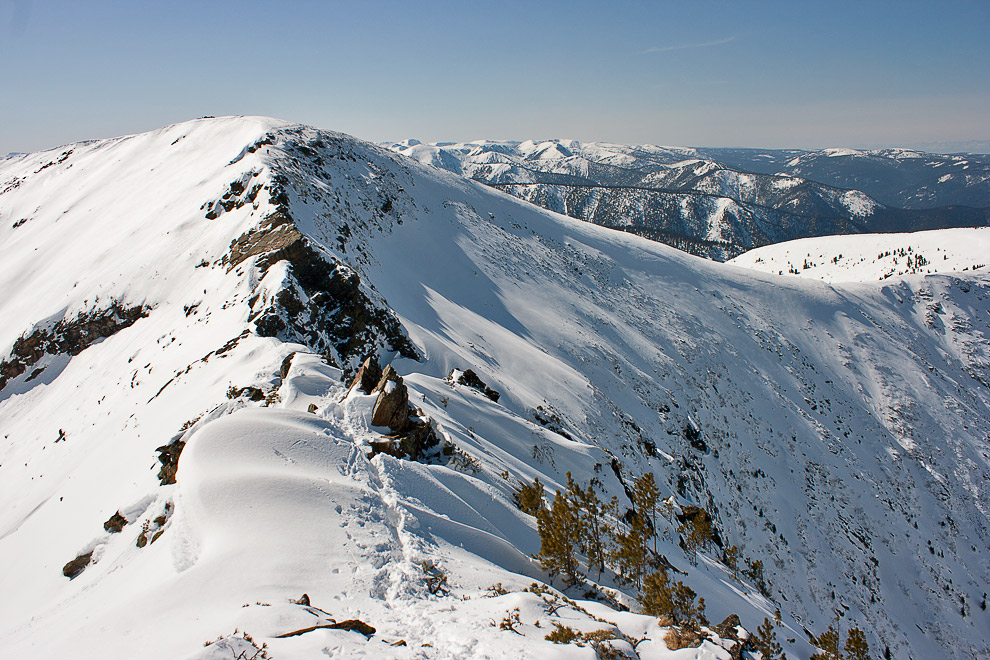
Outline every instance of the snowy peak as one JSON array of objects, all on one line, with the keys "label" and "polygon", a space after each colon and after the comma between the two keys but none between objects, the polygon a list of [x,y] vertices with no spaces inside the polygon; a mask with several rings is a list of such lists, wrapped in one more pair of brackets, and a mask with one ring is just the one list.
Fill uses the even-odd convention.
[{"label": "snowy peak", "polygon": [[[828,149],[810,153],[793,150],[753,153],[749,150],[707,150],[649,145],[630,146],[569,140],[527,141],[519,143],[486,141],[409,146],[405,143],[385,144],[388,148],[423,162],[485,183],[545,208],[600,225],[634,233],[720,262],[751,248],[807,236],[915,230],[988,224],[987,209],[958,208],[905,210],[879,203],[858,184],[867,180],[852,173],[862,170],[864,160],[891,168],[909,156],[905,151],[865,152],[848,149]],[[941,173],[931,184],[943,189],[961,184],[949,173]],[[966,187],[979,193],[981,184],[971,174]],[[849,175],[836,179],[835,172]],[[990,207],[990,193],[984,205]]]}]

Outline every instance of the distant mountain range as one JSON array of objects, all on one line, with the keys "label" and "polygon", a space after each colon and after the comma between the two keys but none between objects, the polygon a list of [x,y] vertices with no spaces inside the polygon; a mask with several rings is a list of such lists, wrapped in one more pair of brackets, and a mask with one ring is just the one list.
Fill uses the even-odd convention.
[{"label": "distant mountain range", "polygon": [[859,151],[850,149],[800,150],[706,149],[646,145],[632,146],[568,140],[444,143],[425,144],[413,139],[383,145],[414,159],[477,180],[548,209],[601,225],[638,234],[720,262],[753,248],[797,238],[825,235],[919,230],[986,225],[990,219],[990,156],[937,155],[901,149]]}]

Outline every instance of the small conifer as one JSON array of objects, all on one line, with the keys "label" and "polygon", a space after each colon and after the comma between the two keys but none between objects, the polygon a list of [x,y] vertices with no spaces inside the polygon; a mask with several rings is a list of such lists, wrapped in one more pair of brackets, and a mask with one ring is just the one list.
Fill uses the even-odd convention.
[{"label": "small conifer", "polygon": [[539,510],[543,508],[544,487],[537,477],[532,484],[521,483],[516,498],[518,508],[525,513],[535,516]]},{"label": "small conifer", "polygon": [[766,617],[762,625],[758,628],[752,641],[757,650],[761,653],[764,660],[783,660],[783,650],[777,639],[775,627],[775,622],[768,617]]},{"label": "small conifer", "polygon": [[844,648],[846,660],[869,660],[869,647],[864,633],[858,627],[854,627],[849,630]]},{"label": "small conifer", "polygon": [[568,584],[574,584],[580,579],[578,562],[575,550],[579,542],[579,521],[571,504],[563,491],[558,491],[549,510],[541,509],[537,514],[538,530],[541,541],[541,548],[538,558],[544,569],[550,573],[551,579],[558,574],[563,575]]}]

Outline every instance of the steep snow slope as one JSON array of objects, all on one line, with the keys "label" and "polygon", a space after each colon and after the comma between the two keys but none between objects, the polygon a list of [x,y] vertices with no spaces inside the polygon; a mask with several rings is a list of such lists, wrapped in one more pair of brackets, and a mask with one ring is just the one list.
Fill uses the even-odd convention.
[{"label": "steep snow slope", "polygon": [[[605,574],[598,584],[614,606],[592,601],[549,607],[556,594],[521,589],[546,577],[528,556],[540,549],[534,521],[511,502],[517,483],[538,477],[555,491],[569,473],[630,505],[623,488],[649,469],[665,495],[710,511],[721,540],[764,562],[769,598],[722,566],[712,550],[693,567],[668,532],[660,550],[706,600],[713,623],[734,611],[751,630],[778,606],[784,614],[784,647],[798,658],[811,654],[802,628],[821,632],[836,613],[895,657],[973,657],[990,649],[984,591],[990,575],[987,484],[990,408],[989,281],[981,272],[838,287],[713,264],[636,237],[572,220],[342,135],[263,119],[232,118],[184,123],[151,134],[78,145],[0,162],[3,338],[0,469],[0,563],[0,632],[2,657],[221,657],[248,644],[232,630],[247,630],[276,657],[595,657],[592,648],[554,645],[542,639],[555,620],[588,631],[608,627],[645,642],[614,645],[642,657],[729,657],[714,641],[694,650],[667,652],[657,620],[615,609],[635,592]],[[341,382],[369,352],[398,369],[422,418],[431,420],[442,449],[415,461],[372,452],[387,429],[371,426],[373,398]],[[502,395],[496,401],[445,378],[452,368],[471,369]],[[360,618],[378,629],[372,637],[328,627],[291,637],[279,636],[329,621]],[[430,594],[426,561],[448,574],[451,594]],[[91,563],[71,581],[61,574],[64,563],[90,552]],[[184,442],[175,483],[167,483],[167,456]],[[117,510],[127,522],[118,533],[101,527]],[[496,625],[517,607],[517,635]],[[499,581],[509,593],[485,595]],[[306,592],[312,605],[289,603]]]},{"label": "steep snow slope", "polygon": [[990,228],[970,228],[966,229],[948,229],[909,233],[819,237],[785,242],[752,250],[732,259],[729,263],[770,273],[799,275],[831,282],[875,281],[903,275],[963,272],[984,269],[990,256]]}]

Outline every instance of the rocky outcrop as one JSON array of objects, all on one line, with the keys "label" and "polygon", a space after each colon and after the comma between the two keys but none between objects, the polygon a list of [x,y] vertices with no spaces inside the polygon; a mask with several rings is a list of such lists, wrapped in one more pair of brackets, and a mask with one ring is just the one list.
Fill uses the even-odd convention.
[{"label": "rocky outcrop", "polygon": [[11,380],[19,376],[47,355],[67,354],[71,356],[77,355],[94,343],[130,326],[139,319],[147,316],[150,310],[142,305],[126,307],[115,301],[106,309],[81,312],[73,319],[64,318],[49,328],[37,328],[15,340],[9,358],[0,363],[0,390]]},{"label": "rocky outcrop", "polygon": [[719,624],[712,626],[711,629],[720,639],[723,647],[728,651],[733,660],[742,660],[742,655],[743,651],[752,651],[756,649],[751,644],[749,634],[744,630],[740,628],[741,624],[738,615],[734,614],[730,614]]},{"label": "rocky outcrop", "polygon": [[162,466],[157,476],[163,486],[176,483],[176,474],[180,455],[186,443],[181,440],[182,433],[172,439],[169,444],[159,447],[155,450],[159,453],[158,459]]},{"label": "rocky outcrop", "polygon": [[80,575],[90,563],[92,559],[92,551],[91,551],[78,556],[63,566],[63,575],[71,580]]},{"label": "rocky outcrop", "polygon": [[264,274],[275,263],[287,261],[292,281],[262,308],[252,312],[251,318],[259,335],[302,343],[325,355],[331,363],[344,369],[345,373],[353,372],[355,360],[362,355],[376,354],[385,347],[405,357],[419,359],[417,353],[405,335],[394,313],[382,304],[374,302],[362,289],[360,277],[348,267],[312,246],[309,240],[298,231],[286,210],[279,210],[266,217],[259,226],[234,240],[224,261],[231,270],[252,257],[258,257],[256,265]]},{"label": "rocky outcrop", "polygon": [[118,533],[128,524],[128,520],[118,510],[103,524],[105,531],[111,533]]},{"label": "rocky outcrop", "polygon": [[381,379],[383,374],[382,368],[374,356],[369,356],[362,364],[349,387],[349,391],[358,388],[366,394],[370,394]]},{"label": "rocky outcrop", "polygon": [[378,383],[373,389],[371,393],[379,393],[374,405],[371,425],[389,427],[393,432],[401,433],[409,427],[409,406],[408,391],[401,378],[392,367],[388,365]]},{"label": "rocky outcrop", "polygon": [[467,369],[463,371],[453,369],[448,375],[448,381],[452,383],[464,385],[476,390],[494,402],[498,401],[500,397],[500,393],[487,385],[480,378],[472,369]]}]

